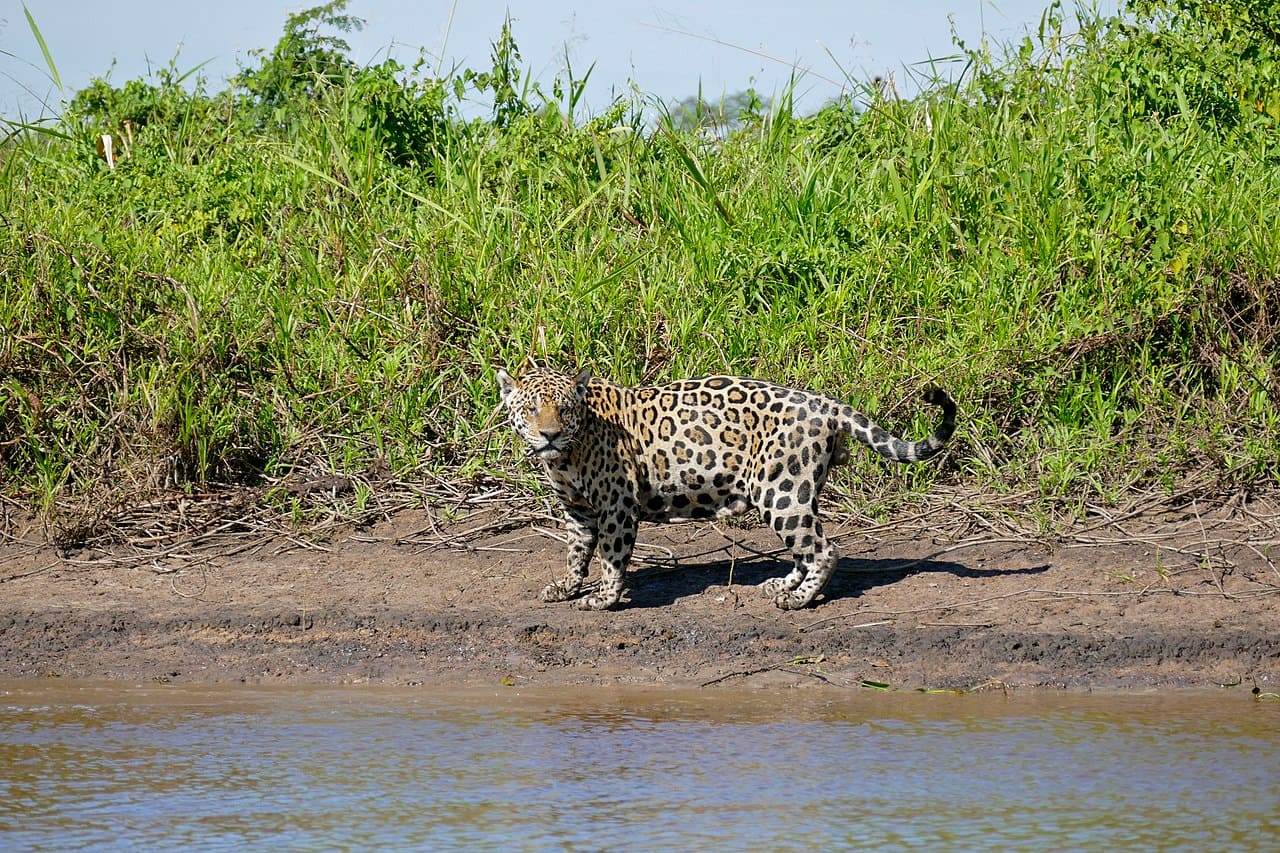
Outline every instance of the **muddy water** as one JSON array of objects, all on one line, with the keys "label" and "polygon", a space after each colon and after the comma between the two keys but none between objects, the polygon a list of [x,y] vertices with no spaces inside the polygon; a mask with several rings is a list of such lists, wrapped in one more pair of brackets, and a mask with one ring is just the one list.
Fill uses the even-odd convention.
[{"label": "muddy water", "polygon": [[128,686],[45,681],[0,683],[0,849],[342,849],[813,849],[886,848],[1275,850],[1280,843],[1280,703],[1257,703],[1243,693],[1130,697],[901,695],[851,691],[731,692],[507,689],[442,693],[419,688],[287,688]]}]

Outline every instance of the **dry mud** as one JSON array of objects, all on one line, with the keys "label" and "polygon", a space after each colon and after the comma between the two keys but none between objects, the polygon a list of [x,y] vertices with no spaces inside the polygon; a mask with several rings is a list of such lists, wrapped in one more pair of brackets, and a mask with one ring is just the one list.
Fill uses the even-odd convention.
[{"label": "dry mud", "polygon": [[1263,548],[1229,545],[1240,533],[1215,539],[1213,521],[1180,540],[1167,538],[1154,521],[1124,540],[1086,547],[1067,539],[1055,545],[1006,540],[950,542],[912,525],[840,533],[841,567],[815,607],[799,612],[778,611],[753,585],[785,571],[768,530],[693,524],[643,528],[623,609],[602,614],[539,601],[536,593],[563,565],[563,547],[550,529],[506,523],[495,515],[475,515],[439,532],[425,515],[404,512],[379,525],[317,543],[288,538],[230,543],[218,553],[145,555],[132,551],[64,555],[14,539],[0,550],[0,677],[78,677],[152,681],[421,684],[427,686],[528,685],[888,685],[894,688],[1054,687],[1072,689],[1233,688],[1280,690],[1280,575]]}]

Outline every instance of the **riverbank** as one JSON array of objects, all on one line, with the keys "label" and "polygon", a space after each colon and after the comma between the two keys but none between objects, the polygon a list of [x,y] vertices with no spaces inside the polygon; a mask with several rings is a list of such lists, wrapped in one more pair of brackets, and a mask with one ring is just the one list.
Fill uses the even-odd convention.
[{"label": "riverbank", "polygon": [[288,536],[231,538],[158,553],[129,550],[61,555],[20,535],[0,552],[0,677],[65,677],[184,682],[424,684],[429,686],[522,685],[886,685],[895,688],[1051,687],[1073,689],[1206,688],[1230,683],[1274,692],[1280,684],[1280,575],[1266,550],[1275,535],[1276,506],[1254,504],[1136,519],[1073,533],[1050,542],[989,530],[966,536],[920,517],[874,526],[832,523],[844,559],[817,607],[799,612],[780,612],[752,586],[783,571],[768,530],[694,524],[643,528],[624,610],[593,614],[539,601],[536,593],[564,563],[557,527],[480,512],[443,527],[427,515],[404,511],[369,529],[346,531],[322,543]]}]

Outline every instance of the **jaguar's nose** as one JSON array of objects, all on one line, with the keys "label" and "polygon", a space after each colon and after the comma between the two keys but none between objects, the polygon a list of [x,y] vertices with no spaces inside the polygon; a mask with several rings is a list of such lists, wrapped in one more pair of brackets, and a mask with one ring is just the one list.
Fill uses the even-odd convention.
[{"label": "jaguar's nose", "polygon": [[546,445],[551,445],[557,440],[561,433],[560,429],[551,431],[545,430],[541,430],[540,433]]}]

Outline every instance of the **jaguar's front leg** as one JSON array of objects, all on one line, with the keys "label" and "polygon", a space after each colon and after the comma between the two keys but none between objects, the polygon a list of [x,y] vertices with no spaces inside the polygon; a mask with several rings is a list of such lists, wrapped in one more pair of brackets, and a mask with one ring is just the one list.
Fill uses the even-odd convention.
[{"label": "jaguar's front leg", "polygon": [[606,610],[617,606],[624,589],[626,572],[635,543],[638,520],[634,515],[627,515],[619,510],[605,515],[599,524],[601,568],[602,577],[599,591],[578,602],[578,608],[585,610]]},{"label": "jaguar's front leg", "polygon": [[588,573],[588,567],[596,547],[598,535],[596,519],[567,508],[565,514],[565,527],[568,540],[568,570],[565,576],[547,585],[541,592],[541,599],[546,602],[564,601],[577,597]]}]

